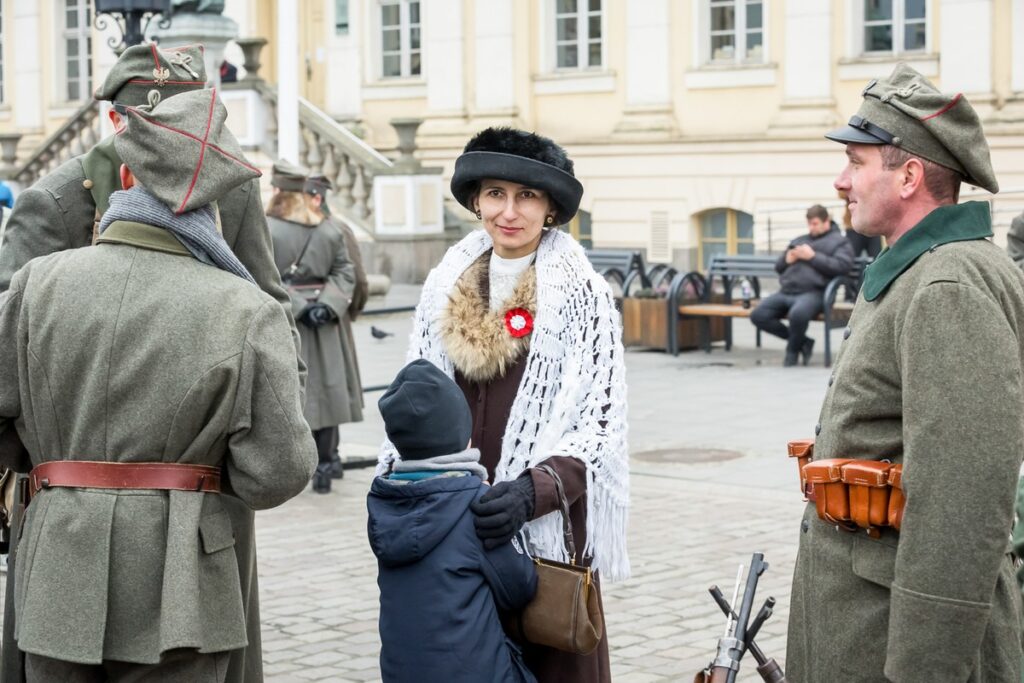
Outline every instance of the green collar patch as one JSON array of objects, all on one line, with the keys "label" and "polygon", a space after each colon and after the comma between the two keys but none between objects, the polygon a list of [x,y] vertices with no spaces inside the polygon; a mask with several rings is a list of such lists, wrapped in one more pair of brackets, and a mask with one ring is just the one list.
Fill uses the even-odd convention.
[{"label": "green collar patch", "polygon": [[120,169],[122,162],[115,149],[114,144],[115,136],[111,135],[99,142],[83,156],[81,161],[86,179],[92,183],[88,187],[99,215],[102,216],[109,207],[109,198],[112,193],[122,189],[120,179]]},{"label": "green collar patch", "polygon": [[953,242],[984,239],[993,236],[989,204],[985,202],[971,201],[962,204],[943,206],[934,210],[906,233],[892,246],[884,250],[865,270],[862,291],[866,300],[873,301],[883,294],[892,283],[924,253],[934,247]]},{"label": "green collar patch", "polygon": [[178,255],[192,256],[183,244],[166,229],[141,223],[126,221],[113,221],[97,239],[97,244],[107,243],[128,245],[150,250]]}]

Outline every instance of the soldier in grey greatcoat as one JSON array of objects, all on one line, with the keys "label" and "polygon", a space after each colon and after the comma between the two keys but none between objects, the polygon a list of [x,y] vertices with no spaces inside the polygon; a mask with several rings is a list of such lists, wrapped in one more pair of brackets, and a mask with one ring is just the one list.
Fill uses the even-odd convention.
[{"label": "soldier in grey greatcoat", "polygon": [[[889,78],[869,83],[861,107],[848,126],[826,136],[845,145],[848,164],[834,184],[848,194],[853,225],[861,234],[885,236],[888,246],[868,269],[831,378],[816,431],[814,459],[886,460],[902,466],[902,524],[868,530],[820,520],[812,503],[803,515],[793,584],[786,663],[788,680],[797,682],[856,681],[1019,681],[1021,661],[1021,595],[1015,584],[1009,538],[1013,520],[1015,487],[1024,449],[1024,276],[994,243],[988,202],[957,203],[961,181],[995,192],[999,191],[979,118],[963,95],[945,96],[913,69],[901,63]],[[823,496],[815,484],[810,496]]]},{"label": "soldier in grey greatcoat", "polygon": [[272,181],[274,191],[267,213],[273,244],[275,262],[291,298],[293,314],[298,323],[303,359],[308,369],[305,415],[317,444],[319,463],[313,481],[313,490],[319,493],[330,492],[331,455],[338,441],[338,425],[361,418],[361,403],[354,403],[350,394],[348,371],[343,350],[345,342],[339,319],[350,306],[355,286],[355,271],[341,231],[317,210],[310,196],[304,192],[306,172],[279,161],[275,166]]},{"label": "soldier in grey greatcoat", "polygon": [[[339,316],[342,335],[342,351],[345,361],[346,377],[351,409],[351,418],[348,422],[360,422],[363,418],[364,398],[354,333],[352,327],[352,323],[362,311],[367,303],[369,292],[368,281],[358,242],[351,228],[344,222],[330,212],[327,193],[334,188],[327,177],[321,174],[313,174],[308,177],[304,186],[304,192],[309,195],[312,207],[342,232],[349,257],[353,265],[355,281],[350,304]],[[339,479],[344,475],[337,442],[331,453],[331,478]]]},{"label": "soldier in grey greatcoat", "polygon": [[0,436],[15,429],[24,449],[0,438],[2,463],[29,475],[34,495],[27,510],[15,582],[17,646],[24,652],[27,681],[138,680],[224,681],[231,652],[247,646],[246,623],[232,521],[225,502],[235,497],[255,510],[279,505],[302,490],[315,465],[314,447],[302,415],[300,391],[288,321],[280,305],[265,293],[217,231],[213,199],[258,175],[223,124],[227,112],[213,90],[198,90],[165,100],[155,107],[123,108],[123,126],[114,137],[124,191],[114,192],[101,220],[95,248],[65,250],[32,260],[18,271],[0,300]]},{"label": "soldier in grey greatcoat", "polygon": [[[109,136],[83,155],[72,158],[22,192],[8,222],[0,252],[0,292],[6,290],[15,272],[31,259],[49,253],[91,245],[99,219],[107,209],[110,195],[121,187],[118,175],[121,162],[114,144],[114,136]],[[202,90],[206,84],[201,45],[167,49],[149,45],[127,47],[95,94],[96,99],[134,106],[148,104],[151,98],[165,100],[180,93]],[[226,242],[260,287],[281,304],[292,330],[300,382],[304,381],[305,369],[297,352],[298,338],[291,315],[290,299],[281,284],[274,262],[257,180],[252,179],[226,190],[222,196],[213,198],[219,228]],[[236,499],[224,498],[236,535],[235,545],[248,624],[248,648],[233,653],[228,680],[238,683],[260,683],[262,655],[253,511]],[[10,645],[14,621],[10,586],[8,586],[4,624],[3,681],[19,680],[21,664]],[[114,109],[109,113],[116,127],[120,122],[120,115]],[[12,563],[17,561],[17,548],[12,541]]]}]

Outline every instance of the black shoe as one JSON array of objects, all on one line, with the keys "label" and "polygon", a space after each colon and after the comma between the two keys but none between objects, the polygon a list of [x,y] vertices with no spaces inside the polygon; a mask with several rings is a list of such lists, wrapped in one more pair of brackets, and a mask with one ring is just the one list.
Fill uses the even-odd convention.
[{"label": "black shoe", "polygon": [[801,348],[800,353],[802,357],[802,364],[807,367],[812,354],[815,342],[812,338],[806,338]]},{"label": "black shoe", "polygon": [[317,493],[325,494],[331,491],[330,462],[318,464],[312,479],[312,490]]},{"label": "black shoe", "polygon": [[344,479],[344,468],[339,453],[335,452],[331,454],[330,467],[330,479]]},{"label": "black shoe", "polygon": [[798,364],[798,353],[792,353],[787,351],[785,356],[784,363],[783,362],[784,367],[792,367]]}]

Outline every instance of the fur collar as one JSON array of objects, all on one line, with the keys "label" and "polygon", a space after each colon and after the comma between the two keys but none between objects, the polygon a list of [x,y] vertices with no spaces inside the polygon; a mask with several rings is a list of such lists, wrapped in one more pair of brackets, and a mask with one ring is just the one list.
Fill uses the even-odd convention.
[{"label": "fur collar", "polygon": [[510,297],[500,309],[492,311],[489,304],[489,269],[490,249],[465,270],[454,287],[441,321],[440,333],[447,352],[455,368],[470,381],[484,382],[501,377],[529,350],[530,335],[517,338],[508,333],[505,322],[505,312],[514,308],[524,308],[536,317],[536,270],[533,264],[524,272]]}]

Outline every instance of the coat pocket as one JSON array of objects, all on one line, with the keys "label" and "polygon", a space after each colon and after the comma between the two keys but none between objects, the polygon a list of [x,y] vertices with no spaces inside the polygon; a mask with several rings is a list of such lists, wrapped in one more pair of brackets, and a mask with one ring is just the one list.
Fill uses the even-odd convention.
[{"label": "coat pocket", "polygon": [[234,533],[230,518],[227,512],[223,510],[214,514],[202,517],[199,524],[199,530],[205,554],[211,554],[234,546],[235,542]]},{"label": "coat pocket", "polygon": [[894,580],[894,571],[897,547],[891,538],[873,539],[862,532],[855,536],[852,551],[852,570],[854,574],[862,578],[887,588],[891,587]]}]

